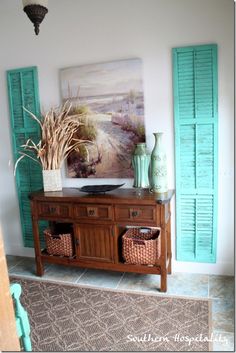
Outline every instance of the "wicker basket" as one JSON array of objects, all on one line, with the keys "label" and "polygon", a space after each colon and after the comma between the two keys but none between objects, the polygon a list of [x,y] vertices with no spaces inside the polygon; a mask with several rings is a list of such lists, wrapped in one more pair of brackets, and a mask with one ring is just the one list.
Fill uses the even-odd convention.
[{"label": "wicker basket", "polygon": [[129,228],[122,237],[122,253],[125,263],[131,264],[150,265],[155,265],[157,260],[160,256],[160,229],[144,228]]},{"label": "wicker basket", "polygon": [[72,234],[60,234],[56,235],[52,234],[50,229],[45,229],[44,232],[47,250],[48,254],[53,255],[73,256]]}]

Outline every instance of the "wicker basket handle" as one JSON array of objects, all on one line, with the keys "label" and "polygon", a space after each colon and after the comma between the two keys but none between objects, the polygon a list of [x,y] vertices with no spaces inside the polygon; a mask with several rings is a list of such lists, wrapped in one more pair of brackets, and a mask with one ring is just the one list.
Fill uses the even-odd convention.
[{"label": "wicker basket handle", "polygon": [[52,235],[52,239],[61,239],[63,237],[60,235]]},{"label": "wicker basket handle", "polygon": [[58,235],[55,234],[55,235],[47,233],[45,233],[45,235],[52,239],[61,239],[61,235],[60,234]]},{"label": "wicker basket handle", "polygon": [[144,246],[145,245],[145,241],[144,241],[140,239],[133,239],[133,245]]}]

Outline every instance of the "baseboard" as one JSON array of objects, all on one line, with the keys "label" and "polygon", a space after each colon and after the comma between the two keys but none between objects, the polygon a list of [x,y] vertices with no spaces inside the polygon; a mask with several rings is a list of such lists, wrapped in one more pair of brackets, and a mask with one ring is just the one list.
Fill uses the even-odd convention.
[{"label": "baseboard", "polygon": [[215,275],[228,275],[233,276],[234,274],[234,263],[232,262],[219,262],[215,264],[201,263],[196,263],[176,261],[174,260],[172,263],[172,271],[174,272],[197,273]]},{"label": "baseboard", "polygon": [[9,248],[8,250],[6,247],[5,252],[8,255],[17,256],[34,257],[35,255],[34,250],[33,248],[17,247],[11,246],[10,250]]}]

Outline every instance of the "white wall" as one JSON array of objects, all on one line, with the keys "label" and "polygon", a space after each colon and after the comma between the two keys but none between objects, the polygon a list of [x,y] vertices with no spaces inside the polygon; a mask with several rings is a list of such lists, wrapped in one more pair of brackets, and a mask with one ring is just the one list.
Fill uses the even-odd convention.
[{"label": "white wall", "polygon": [[[219,67],[219,204],[217,264],[188,263],[175,261],[175,205],[172,201],[172,213],[173,267],[174,271],[188,271],[202,273],[233,274],[234,243],[233,184],[233,160],[234,86],[234,0],[82,0],[49,0],[49,12],[42,24],[39,36],[34,35],[33,26],[22,10],[20,0],[1,0],[0,9],[0,159],[0,216],[4,237],[6,253],[18,255],[33,255],[32,249],[23,248],[21,237],[19,214],[13,172],[6,76],[6,70],[34,65],[38,66],[41,103],[43,110],[60,103],[59,69],[75,65],[138,57],[142,58],[145,101],[146,134],[148,147],[152,149],[154,141],[152,132],[164,130],[169,164],[169,186],[174,189],[174,144],[171,47],[214,43],[218,43]],[[63,186],[81,186],[95,180],[69,179],[64,178]],[[124,180],[126,187],[132,187],[132,180]],[[100,184],[107,181],[99,179]]]}]

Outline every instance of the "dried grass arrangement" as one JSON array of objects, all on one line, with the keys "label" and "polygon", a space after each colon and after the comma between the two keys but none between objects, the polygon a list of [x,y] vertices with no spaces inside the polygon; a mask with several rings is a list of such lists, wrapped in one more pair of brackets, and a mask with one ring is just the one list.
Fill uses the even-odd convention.
[{"label": "dried grass arrangement", "polygon": [[19,162],[25,157],[32,159],[41,165],[43,170],[56,170],[60,169],[64,161],[74,149],[78,148],[82,143],[86,149],[85,143],[92,143],[89,141],[75,138],[75,133],[82,124],[80,120],[87,113],[81,113],[71,114],[72,109],[72,105],[68,100],[65,104],[57,108],[51,108],[41,120],[31,112],[25,108],[23,108],[30,116],[33,119],[38,123],[41,129],[41,140],[36,144],[32,139],[28,139],[26,143],[21,146],[22,150],[18,152],[21,155],[16,162],[15,167],[15,172]]}]

